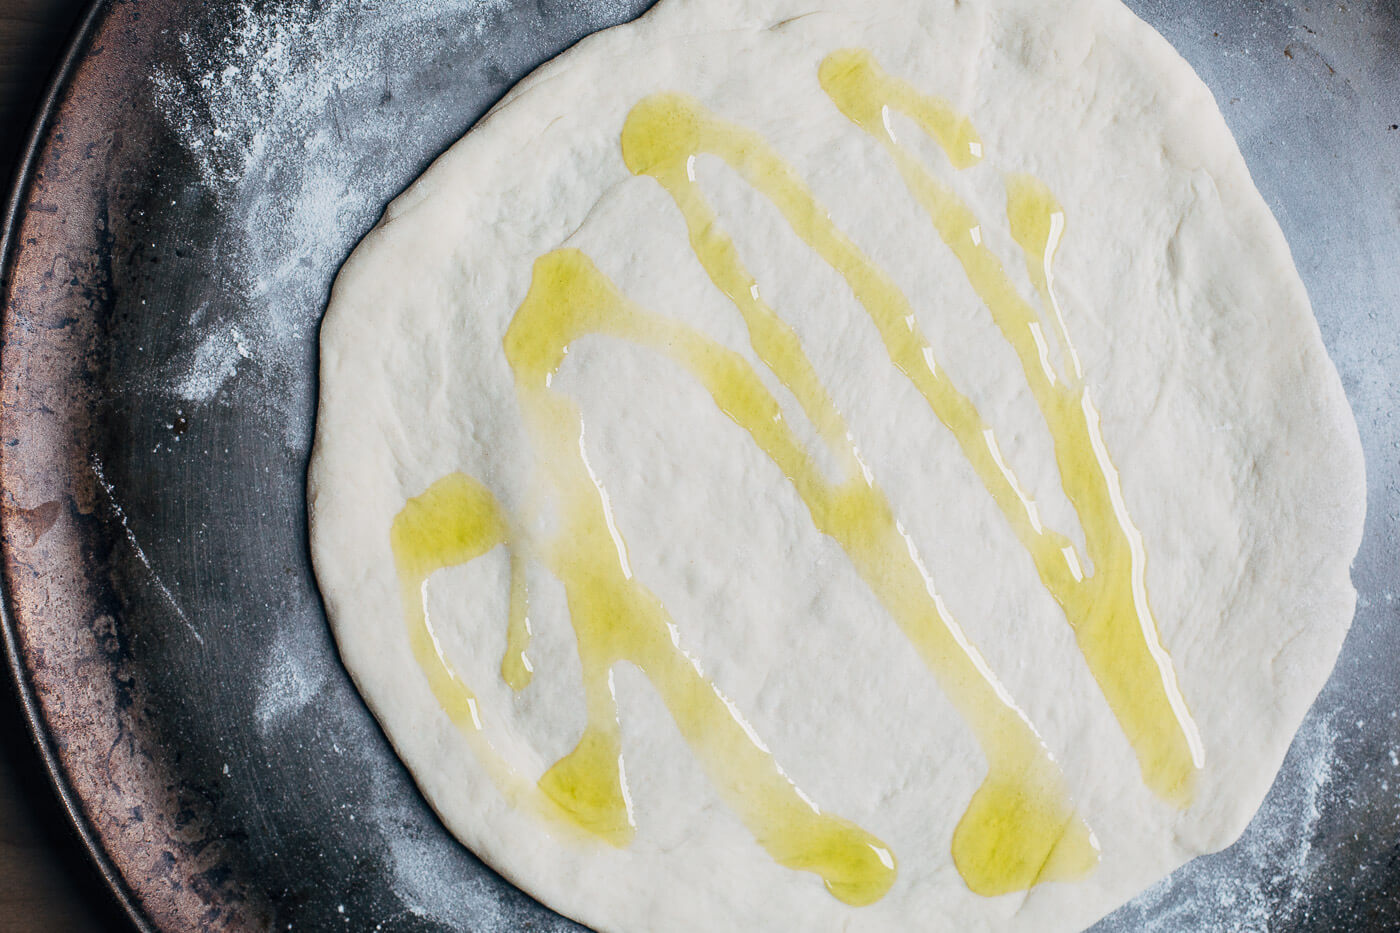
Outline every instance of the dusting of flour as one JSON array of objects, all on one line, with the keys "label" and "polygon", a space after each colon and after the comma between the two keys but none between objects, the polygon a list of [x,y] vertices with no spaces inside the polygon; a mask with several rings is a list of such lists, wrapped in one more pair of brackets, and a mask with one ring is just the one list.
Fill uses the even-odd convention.
[{"label": "dusting of flour", "polygon": [[[535,5],[513,0],[466,0],[369,5],[347,0],[310,5],[244,1],[205,12],[209,19],[172,38],[175,48],[152,72],[150,93],[164,123],[198,175],[188,201],[212,198],[227,224],[216,246],[232,292],[214,314],[202,342],[174,358],[160,377],[175,397],[194,403],[214,402],[235,378],[252,377],[265,405],[287,431],[289,444],[304,446],[311,432],[304,401],[265,391],[293,384],[314,370],[314,338],[334,271],[391,198],[426,165],[418,150],[434,156],[463,133],[483,107],[459,90],[496,82],[496,94],[508,87],[508,72],[530,66],[493,47],[491,31],[504,17],[541,16]],[[589,25],[602,26],[628,19],[647,4],[635,0],[569,0]],[[423,81],[424,59],[435,55],[443,62],[438,87],[410,87],[412,107],[399,106],[400,81]]]},{"label": "dusting of flour", "polygon": [[[304,659],[305,653],[291,636],[295,633],[283,632],[272,647],[268,661],[264,666],[255,709],[257,719],[264,732],[283,726],[312,702],[316,695],[325,685],[329,676],[328,665],[308,663]],[[300,641],[308,640],[303,634]]]},{"label": "dusting of flour", "polygon": [[1279,924],[1303,920],[1314,872],[1312,843],[1324,811],[1323,802],[1336,775],[1338,733],[1331,716],[1312,716],[1300,730],[1272,793],[1236,846],[1207,860],[1221,863],[1215,870],[1169,876],[1100,925],[1105,930],[1145,933],[1180,933],[1187,930],[1209,930],[1215,933],[1261,933],[1279,928]]}]

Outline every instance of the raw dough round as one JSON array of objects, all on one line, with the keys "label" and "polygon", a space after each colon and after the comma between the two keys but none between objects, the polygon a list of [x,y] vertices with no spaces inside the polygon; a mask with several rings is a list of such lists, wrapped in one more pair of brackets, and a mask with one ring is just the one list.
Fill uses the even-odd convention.
[{"label": "raw dough round", "polygon": [[[489,863],[544,903],[599,930],[1074,930],[1086,926],[1192,857],[1230,844],[1262,801],[1292,736],[1335,661],[1354,607],[1348,568],[1360,539],[1365,487],[1357,432],[1284,241],[1206,88],[1164,40],[1114,0],[665,0],[641,21],[594,36],[532,75],[393,204],[341,271],[322,332],[321,401],[309,484],[315,571],[347,668],[447,827]],[[893,888],[861,908],[834,899],[816,875],[779,866],[719,796],[646,677],[626,662],[613,669],[636,838],[622,848],[566,830],[522,803],[538,778],[578,742],[584,722],[579,656],[560,584],[536,561],[529,568],[532,682],[517,694],[502,681],[511,564],[502,548],[433,576],[426,596],[441,650],[476,696],[486,739],[500,757],[490,766],[439,704],[410,648],[389,530],[406,503],[449,474],[468,474],[489,489],[526,539],[544,541],[557,525],[502,342],[540,257],[562,247],[579,250],[633,302],[723,343],[753,364],[811,448],[816,434],[751,349],[742,318],[697,262],[676,204],[652,177],[632,175],[618,142],[631,109],[654,92],[679,92],[769,141],[847,234],[906,294],[941,366],[995,428],[1001,453],[1045,521],[1082,547],[1085,538],[1061,483],[1049,434],[1016,357],[879,142],[842,115],[817,78],[831,52],[865,48],[888,73],[968,114],[982,141],[982,163],[958,172],[904,114],[887,113],[887,128],[983,220],[980,234],[1028,299],[1036,293],[1006,222],[1006,177],[1037,176],[1065,208],[1054,286],[1146,557],[1146,589],[1204,752],[1191,805],[1184,809],[1153,794],[1058,605],[951,435],[891,361],[845,281],[798,239],[776,208],[716,157],[700,155],[691,169],[769,303],[791,324],[949,610],[1049,747],[1103,855],[1087,878],[990,898],[971,892],[949,855],[954,829],[988,769],[973,733],[838,544],[822,533],[782,472],[692,377],[659,352],[603,335],[578,339],[551,386],[583,411],[587,462],[608,497],[631,571],[668,609],[680,641],[805,794],[883,840],[899,859]]]}]

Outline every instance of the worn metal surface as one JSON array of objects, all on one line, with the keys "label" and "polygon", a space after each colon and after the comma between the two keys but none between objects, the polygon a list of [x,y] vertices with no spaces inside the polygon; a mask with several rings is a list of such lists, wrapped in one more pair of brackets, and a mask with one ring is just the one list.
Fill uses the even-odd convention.
[{"label": "worn metal surface", "polygon": [[[10,217],[0,367],[0,499],[7,647],[60,788],[99,860],[140,924],[159,929],[573,929],[495,876],[448,836],[419,796],[339,666],[308,567],[304,517],[304,472],[314,415],[315,329],[334,271],[388,200],[533,65],[596,28],[637,14],[646,1],[466,0],[450,3],[186,3],[155,0],[98,4],[50,108]],[[1395,599],[1400,431],[1393,412],[1400,310],[1400,7],[1388,0],[1316,6],[1282,0],[1133,0],[1131,5],[1175,42],[1213,88],[1293,246],[1364,433],[1372,487],[1368,535],[1355,569],[1363,600],[1345,654],[1261,814],[1239,847],[1193,864],[1103,924],[1103,930],[1335,930],[1400,928],[1400,630]]]}]

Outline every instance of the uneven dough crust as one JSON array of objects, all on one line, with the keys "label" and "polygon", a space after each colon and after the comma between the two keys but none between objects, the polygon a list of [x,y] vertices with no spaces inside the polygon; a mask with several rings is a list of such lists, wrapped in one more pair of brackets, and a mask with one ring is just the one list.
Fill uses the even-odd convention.
[{"label": "uneven dough crust", "polygon": [[[315,571],[347,667],[427,797],[454,833],[495,868],[548,905],[599,930],[1080,930],[1192,857],[1232,843],[1263,799],[1292,736],[1334,663],[1354,608],[1348,568],[1360,539],[1365,488],[1357,433],[1287,248],[1206,88],[1168,44],[1115,0],[666,0],[638,22],[597,35],[537,71],[392,205],[341,271],[322,332],[321,401],[309,484]],[[985,164],[948,178],[987,223],[988,242],[1026,283],[1004,223],[1003,173],[1030,172],[1047,181],[1067,210],[1056,285],[1148,556],[1147,581],[1159,625],[1206,746],[1195,805],[1183,812],[1152,796],[1056,605],[946,432],[892,366],[847,290],[730,171],[701,157],[696,170],[768,297],[794,325],[955,614],[1046,739],[1103,851],[1089,879],[987,900],[968,891],[949,859],[950,833],[986,769],[978,748],[938,685],[829,539],[821,537],[782,476],[691,380],[651,353],[599,337],[579,342],[555,383],[582,405],[591,460],[610,496],[637,575],[666,602],[683,640],[805,791],[881,837],[900,857],[898,882],[881,902],[855,909],[833,899],[814,876],[777,867],[717,798],[645,678],[623,664],[615,674],[638,837],[626,850],[571,838],[508,805],[431,695],[407,644],[387,532],[406,500],[453,470],[480,478],[510,510],[522,507],[532,460],[500,342],[539,255],[564,245],[581,249],[637,304],[684,321],[753,359],[740,319],[697,266],[675,207],[651,179],[629,174],[617,144],[628,109],[652,91],[678,90],[765,136],[811,185],[836,220],[905,289],[948,370],[998,430],[1006,455],[1050,523],[1078,528],[1060,487],[1048,436],[1013,358],[882,151],[834,108],[816,81],[821,58],[849,45],[869,48],[888,70],[969,114],[986,144]],[[532,576],[534,683],[516,696],[500,680],[507,600],[506,559],[496,554],[433,578],[430,601],[448,655],[479,696],[489,738],[520,771],[535,778],[574,745],[583,723],[575,647],[557,584]]]}]

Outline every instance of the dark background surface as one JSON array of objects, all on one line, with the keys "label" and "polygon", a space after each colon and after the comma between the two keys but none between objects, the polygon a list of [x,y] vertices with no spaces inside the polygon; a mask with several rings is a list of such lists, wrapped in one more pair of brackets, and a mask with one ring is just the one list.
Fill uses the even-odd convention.
[{"label": "dark background surface", "polygon": [[[128,928],[73,830],[46,777],[8,677],[0,690],[0,933],[117,930]],[[70,33],[86,4],[85,0],[0,0],[0,179],[7,198],[17,158],[27,138],[29,125]]]}]

